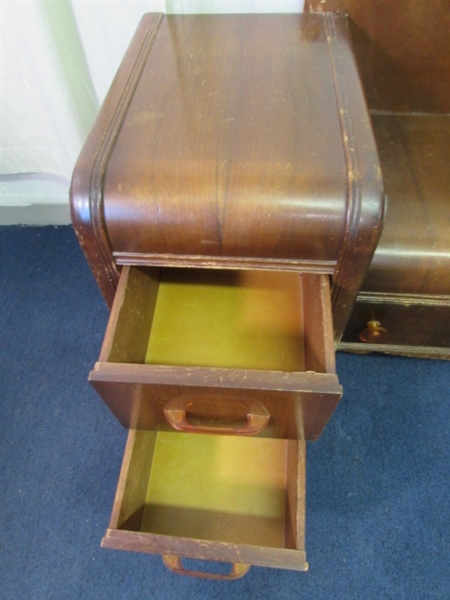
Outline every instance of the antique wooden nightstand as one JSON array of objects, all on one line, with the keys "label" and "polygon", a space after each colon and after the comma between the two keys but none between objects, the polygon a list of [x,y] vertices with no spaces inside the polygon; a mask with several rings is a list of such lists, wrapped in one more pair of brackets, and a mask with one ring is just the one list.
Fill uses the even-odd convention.
[{"label": "antique wooden nightstand", "polygon": [[88,378],[122,424],[130,430],[111,521],[102,543],[104,547],[160,553],[171,570],[192,574],[181,565],[181,558],[201,558],[234,563],[228,578],[242,576],[251,565],[307,570],[304,542],[305,488],[305,441],[317,439],[341,396],[341,389],[335,371],[334,354],[383,229],[384,195],[375,142],[349,40],[346,18],[330,15],[275,15],[165,16],[151,13],[143,18],[75,168],[71,191],[73,222],[85,254],[107,303],[113,307],[100,357]]}]

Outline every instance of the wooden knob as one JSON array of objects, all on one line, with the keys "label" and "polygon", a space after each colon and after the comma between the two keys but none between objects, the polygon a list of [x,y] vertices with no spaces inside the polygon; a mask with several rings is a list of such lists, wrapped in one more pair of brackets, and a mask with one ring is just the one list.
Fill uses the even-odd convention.
[{"label": "wooden knob", "polygon": [[384,342],[388,339],[389,335],[387,329],[381,326],[380,322],[375,320],[371,320],[366,324],[366,328],[360,332],[359,336],[360,340],[366,343],[379,343]]}]

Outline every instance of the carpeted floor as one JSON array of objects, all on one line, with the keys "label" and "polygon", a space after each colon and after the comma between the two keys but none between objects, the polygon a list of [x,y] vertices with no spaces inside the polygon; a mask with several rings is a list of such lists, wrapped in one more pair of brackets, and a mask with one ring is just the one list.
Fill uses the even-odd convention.
[{"label": "carpeted floor", "polygon": [[319,442],[308,446],[307,473],[307,554],[310,565],[308,574],[253,567],[240,581],[224,583],[174,576],[163,565],[160,557],[100,549],[99,542],[108,524],[126,437],[125,433],[87,383],[87,373],[97,358],[108,314],[71,228],[30,228],[4,227],[0,228],[1,252],[1,568],[1,600],[126,600],[151,598],[196,600],[214,598],[234,599],[383,600],[445,600],[450,597],[449,540],[449,363],[382,356],[338,355],[338,371],[345,395]]}]

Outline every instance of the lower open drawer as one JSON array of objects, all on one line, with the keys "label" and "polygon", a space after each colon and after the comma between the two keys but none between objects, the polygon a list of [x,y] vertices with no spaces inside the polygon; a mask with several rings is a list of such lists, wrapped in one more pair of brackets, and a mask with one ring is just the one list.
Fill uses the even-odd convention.
[{"label": "lower open drawer", "polygon": [[244,575],[249,565],[302,570],[307,570],[304,546],[305,500],[305,442],[288,440],[130,430],[109,528],[102,542],[102,547],[162,554],[167,565],[175,570],[182,570],[179,559],[190,558],[236,563],[230,578]]}]

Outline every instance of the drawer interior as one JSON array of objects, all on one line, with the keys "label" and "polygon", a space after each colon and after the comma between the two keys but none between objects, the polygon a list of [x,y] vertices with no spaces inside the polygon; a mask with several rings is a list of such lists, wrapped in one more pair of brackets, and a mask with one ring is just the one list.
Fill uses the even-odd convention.
[{"label": "drawer interior", "polygon": [[283,547],[285,534],[285,504],[287,448],[283,441],[277,440],[273,443],[264,439],[252,440],[248,438],[215,435],[179,434],[160,432],[157,439],[141,523],[141,531],[202,539]]},{"label": "drawer interior", "polygon": [[[264,548],[272,549],[272,558],[259,558],[263,565],[273,560],[277,550],[294,551],[294,557],[287,558],[287,565],[292,562],[295,568],[307,568],[295,553],[304,551],[304,508],[305,442],[211,435],[187,434],[130,430],[129,437],[109,531],[103,542],[104,546],[134,549],[138,538],[140,550],[162,553],[173,550],[171,544],[178,539],[178,553],[196,558],[206,558],[195,546],[183,545],[183,540],[201,540],[200,546],[210,543],[214,554],[214,544],[242,545],[241,550],[255,553],[254,564],[259,564],[257,556],[264,553]],[[233,556],[222,556],[222,560],[233,560]],[[219,554],[211,557],[221,560],[220,550]]]},{"label": "drawer interior", "polygon": [[249,369],[292,372],[313,371],[323,373],[334,372],[334,349],[332,339],[332,325],[328,294],[322,290],[328,283],[325,277],[286,272],[217,270],[207,269],[163,269],[124,267],[115,303],[99,362],[128,363],[198,367]]},{"label": "drawer interior", "polygon": [[234,368],[269,369],[287,371],[304,370],[302,296],[302,290],[298,276],[274,272],[249,271],[174,270],[161,272],[157,298],[145,361],[150,364],[162,364]]}]

